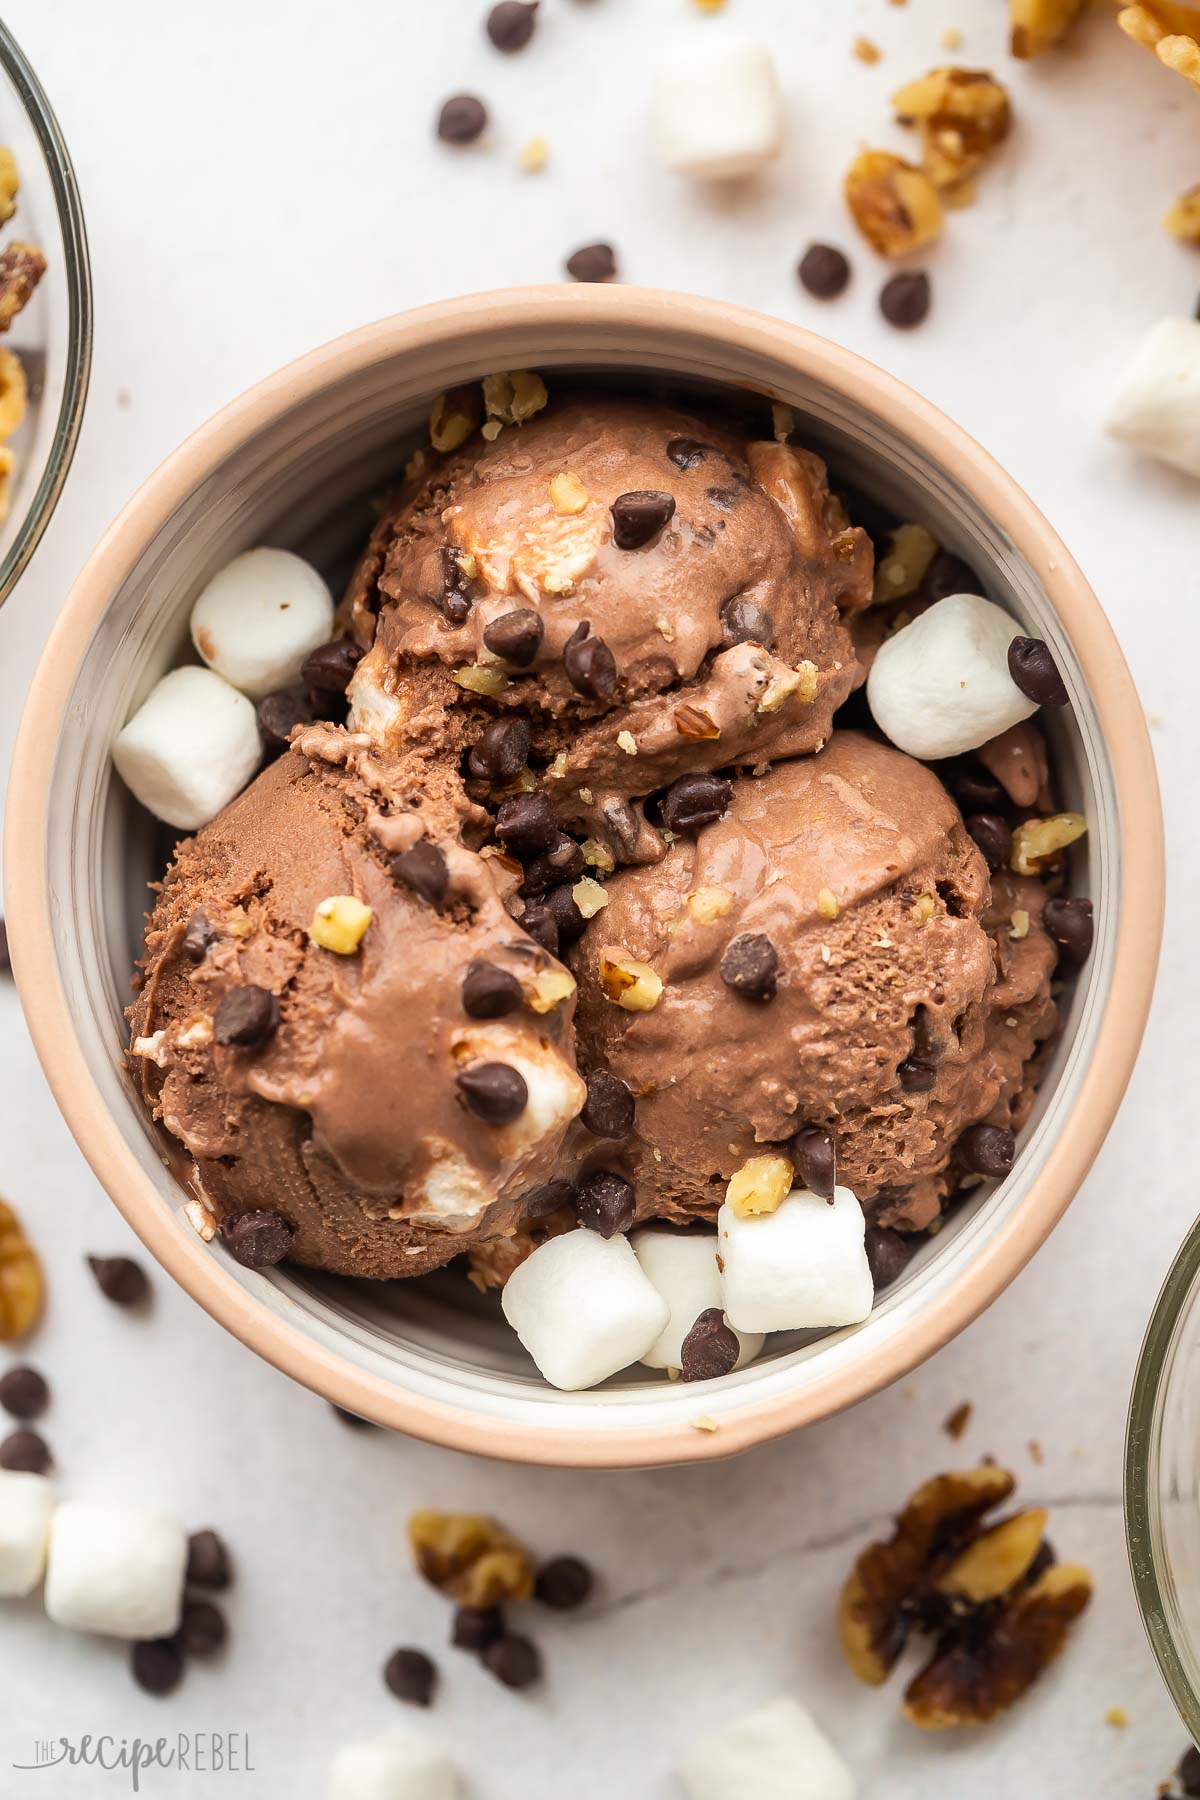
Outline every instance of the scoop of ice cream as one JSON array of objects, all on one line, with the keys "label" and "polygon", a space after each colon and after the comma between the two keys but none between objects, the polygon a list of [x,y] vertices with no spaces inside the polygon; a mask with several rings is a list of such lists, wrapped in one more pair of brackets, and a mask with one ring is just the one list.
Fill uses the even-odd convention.
[{"label": "scoop of ice cream", "polygon": [[[488,863],[463,845],[474,813],[454,773],[417,759],[404,764],[382,756],[362,737],[315,725],[202,832],[179,847],[147,931],[144,981],[132,1015],[136,1059],[153,1112],[194,1157],[198,1183],[221,1220],[262,1208],[283,1215],[296,1233],[290,1255],[314,1266],[380,1277],[416,1273],[561,1202],[561,1189],[537,1195],[552,1180],[565,1131],[584,1100],[572,1044],[573,981],[561,965],[526,935],[504,909]],[[230,1023],[229,997],[262,989],[259,1023]],[[349,938],[314,923],[327,901],[348,898]],[[370,918],[355,944],[364,905]]]},{"label": "scoop of ice cream", "polygon": [[[572,955],[580,986],[577,1026],[581,1063],[619,1076],[637,1097],[633,1136],[621,1146],[603,1145],[604,1159],[634,1180],[640,1215],[714,1214],[732,1174],[765,1145],[780,1146],[807,1125],[829,1130],[836,1141],[838,1180],[894,1222],[924,1226],[938,1210],[956,1137],[975,1120],[1019,1116],[1027,1086],[1024,1066],[1055,1019],[1048,986],[1055,951],[1040,927],[1041,883],[1002,876],[993,895],[986,867],[949,796],[932,770],[862,735],[839,731],[821,753],[737,782],[725,817],[673,845],[657,866],[619,871],[607,884],[608,902]],[[654,972],[632,999],[644,1006],[661,980],[657,1003],[633,1011],[620,969],[630,958]]]}]

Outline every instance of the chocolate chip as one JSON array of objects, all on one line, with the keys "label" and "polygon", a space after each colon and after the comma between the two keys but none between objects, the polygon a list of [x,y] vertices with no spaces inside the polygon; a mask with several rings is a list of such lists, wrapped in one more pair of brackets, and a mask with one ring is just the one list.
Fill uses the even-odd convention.
[{"label": "chocolate chip", "polygon": [[663,825],[678,835],[691,835],[722,818],[732,799],[732,782],[722,777],[708,773],[690,773],[679,777],[667,790],[661,803],[660,814]]},{"label": "chocolate chip", "polygon": [[936,1083],[936,1070],[911,1056],[898,1065],[897,1073],[901,1088],[906,1092],[913,1094],[924,1094],[932,1090]]},{"label": "chocolate chip", "polygon": [[301,666],[301,677],[310,687],[329,693],[344,694],[364,652],[349,639],[342,638],[329,641],[310,652]]},{"label": "chocolate chip", "polygon": [[461,1071],[456,1078],[456,1084],[466,1104],[475,1115],[488,1124],[503,1125],[511,1123],[523,1113],[528,1102],[527,1082],[517,1069],[501,1062],[486,1062]]},{"label": "chocolate chip", "polygon": [[274,993],[254,983],[228,989],[222,997],[214,1013],[213,1026],[215,1042],[225,1046],[234,1045],[247,1048],[256,1048],[266,1043],[276,1032],[280,1018],[279,1002]]},{"label": "chocolate chip", "polygon": [[636,1207],[634,1189],[628,1180],[613,1171],[597,1170],[584,1175],[580,1180],[574,1196],[575,1213],[582,1225],[597,1232],[606,1239],[628,1231],[634,1221]]},{"label": "chocolate chip", "polygon": [[100,1257],[88,1256],[86,1260],[103,1295],[113,1303],[122,1306],[132,1306],[143,1300],[149,1293],[150,1284],[142,1267],[132,1259],[125,1257]]},{"label": "chocolate chip", "polygon": [[8,976],[11,972],[11,960],[9,951],[7,930],[3,918],[0,918],[0,976]]},{"label": "chocolate chip", "polygon": [[676,505],[674,497],[665,491],[639,490],[625,493],[617,497],[610,509],[613,522],[613,541],[620,550],[633,550],[646,545],[670,520],[674,514]]},{"label": "chocolate chip", "polygon": [[545,905],[553,917],[557,929],[559,946],[567,946],[577,941],[586,929],[588,922],[575,901],[572,883],[567,883],[550,889],[545,896]]},{"label": "chocolate chip", "polygon": [[514,796],[501,804],[496,815],[495,828],[496,835],[511,854],[523,860],[550,849],[560,835],[553,806],[545,792],[535,792]]},{"label": "chocolate chip", "polygon": [[294,1236],[293,1228],[285,1218],[275,1211],[260,1209],[241,1214],[233,1220],[222,1222],[221,1236],[235,1260],[247,1268],[258,1269],[276,1265],[288,1255]]},{"label": "chocolate chip", "polygon": [[206,913],[200,909],[195,909],[188,918],[182,943],[182,948],[185,955],[192,963],[199,964],[205,959],[208,949],[216,939],[216,933]]},{"label": "chocolate chip", "polygon": [[513,667],[526,668],[534,663],[543,641],[545,628],[541,615],[532,609],[514,609],[489,622],[483,630],[483,643],[487,649]]},{"label": "chocolate chip", "polygon": [[506,1634],[486,1647],[481,1658],[484,1665],[507,1687],[514,1690],[523,1690],[537,1682],[542,1672],[542,1659],[537,1647],[525,1637],[515,1634]]},{"label": "chocolate chip", "polygon": [[224,1541],[214,1529],[205,1528],[191,1534],[188,1539],[185,1579],[188,1586],[198,1586],[215,1591],[225,1590],[230,1586],[232,1579],[231,1559]]},{"label": "chocolate chip", "polygon": [[535,28],[538,0],[501,0],[491,8],[486,20],[486,34],[495,47],[505,53],[513,53],[523,48],[529,43]]},{"label": "chocolate chip", "polygon": [[603,816],[621,854],[626,859],[633,859],[641,832],[641,826],[637,812],[631,803],[626,799],[615,797],[603,802]]},{"label": "chocolate chip", "polygon": [[476,779],[502,784],[512,781],[526,764],[531,746],[531,729],[528,721],[520,717],[498,719],[487,726],[471,750],[469,757],[469,771]]},{"label": "chocolate chip", "polygon": [[13,1471],[43,1474],[51,1465],[53,1459],[48,1445],[38,1432],[27,1429],[22,1429],[13,1432],[0,1441],[0,1468]]},{"label": "chocolate chip", "polygon": [[614,656],[602,638],[590,636],[590,622],[582,621],[567,640],[563,652],[563,663],[568,679],[577,690],[588,697],[603,699],[610,697],[614,691],[617,683],[617,670]]},{"label": "chocolate chip", "polygon": [[436,128],[438,138],[443,142],[456,145],[464,145],[475,141],[486,128],[488,117],[484,104],[475,95],[459,94],[447,98],[440,110]]},{"label": "chocolate chip", "polygon": [[404,1702],[425,1708],[431,1704],[438,1678],[436,1667],[428,1655],[418,1649],[403,1647],[393,1651],[383,1670],[385,1684],[393,1695]]},{"label": "chocolate chip", "polygon": [[724,486],[711,486],[705,490],[705,495],[708,500],[722,511],[730,511],[736,505],[738,498],[737,490]]},{"label": "chocolate chip", "polygon": [[1051,898],[1046,902],[1042,916],[1042,925],[1068,961],[1079,966],[1086,960],[1092,948],[1094,937],[1093,902],[1085,897]]},{"label": "chocolate chip", "polygon": [[791,1152],[797,1177],[809,1191],[826,1200],[833,1200],[836,1181],[836,1148],[832,1134],[827,1129],[817,1126],[806,1126],[797,1132],[791,1141]]},{"label": "chocolate chip", "polygon": [[549,904],[529,900],[519,922],[527,934],[537,943],[553,955],[557,954],[559,946],[559,931],[554,911]]},{"label": "chocolate chip", "polygon": [[949,785],[963,812],[970,813],[1003,809],[1008,800],[1003,787],[981,768],[968,766],[954,771],[949,778]]},{"label": "chocolate chip", "polygon": [[523,896],[539,896],[564,882],[577,880],[585,873],[586,863],[581,846],[567,834],[559,832],[547,850],[527,863],[521,889]]},{"label": "chocolate chip", "polygon": [[716,454],[714,447],[696,439],[680,436],[668,440],[666,447],[666,456],[680,471],[687,472],[695,468],[710,454]]},{"label": "chocolate chip", "polygon": [[211,1601],[187,1598],[184,1603],[177,1638],[178,1643],[187,1655],[202,1658],[215,1654],[225,1643],[228,1633],[224,1615]]},{"label": "chocolate chip", "polygon": [[312,724],[314,715],[312,704],[307,690],[300,686],[277,690],[267,695],[257,703],[256,712],[260,732],[269,753],[277,754],[287,747],[293,726]]},{"label": "chocolate chip", "polygon": [[964,593],[983,595],[985,591],[981,578],[964,560],[949,552],[939,551],[934,557],[922,585],[922,595],[933,601]]},{"label": "chocolate chip", "polygon": [[959,1160],[972,1172],[986,1177],[999,1178],[1006,1176],[1012,1169],[1015,1156],[1015,1136],[1012,1129],[985,1124],[977,1124],[968,1128],[958,1139],[955,1147]]},{"label": "chocolate chip", "polygon": [[983,813],[970,815],[965,821],[966,830],[982,853],[989,869],[998,870],[1007,866],[1012,848],[1012,831],[1005,819],[998,814]]},{"label": "chocolate chip", "polygon": [[720,976],[729,988],[747,999],[763,1001],[773,998],[776,992],[779,963],[778,953],[768,937],[760,933],[744,933],[733,939],[727,947],[720,961]]},{"label": "chocolate chip", "polygon": [[41,1373],[26,1365],[19,1365],[6,1371],[0,1379],[0,1406],[13,1417],[29,1421],[39,1416],[49,1403],[50,1393],[48,1385]]},{"label": "chocolate chip", "polygon": [[597,242],[579,248],[566,259],[565,267],[568,275],[575,281],[586,283],[599,283],[615,278],[617,274],[616,256],[612,246],[604,242]]},{"label": "chocolate chip", "polygon": [[754,603],[736,595],[724,603],[720,612],[724,644],[729,648],[746,641],[768,647],[774,638],[774,627],[770,616]]},{"label": "chocolate chip", "polygon": [[460,1607],[454,1611],[451,1636],[451,1643],[456,1647],[478,1654],[504,1636],[504,1617],[499,1607],[480,1609]]},{"label": "chocolate chip", "polygon": [[1200,1750],[1191,1745],[1178,1764],[1176,1772],[1185,1796],[1192,1797],[1200,1796]]},{"label": "chocolate chip", "polygon": [[510,971],[484,961],[470,963],[462,982],[461,995],[463,1010],[470,1017],[478,1019],[497,1019],[512,1012],[522,1005],[523,993],[520,982]]},{"label": "chocolate chip", "polygon": [[422,899],[436,908],[441,906],[446,897],[449,883],[449,871],[443,851],[427,839],[421,839],[408,850],[391,857],[390,871],[393,878],[408,887]]},{"label": "chocolate chip", "polygon": [[1016,635],[1008,646],[1008,668],[1013,681],[1023,694],[1040,706],[1062,706],[1068,704],[1068,693],[1048,646],[1043,640]]},{"label": "chocolate chip", "polygon": [[635,1106],[633,1095],[625,1082],[608,1071],[603,1069],[594,1071],[586,1077],[587,1099],[579,1116],[583,1125],[596,1136],[607,1139],[623,1139],[629,1136],[634,1126]]},{"label": "chocolate chip", "polygon": [[865,1236],[866,1253],[874,1288],[878,1291],[893,1283],[903,1272],[914,1254],[916,1245],[912,1237],[886,1227],[868,1227]]},{"label": "chocolate chip", "polygon": [[911,271],[895,274],[884,284],[879,297],[880,311],[889,324],[902,329],[910,329],[922,324],[930,309],[931,289],[928,275],[922,271]]},{"label": "chocolate chip", "polygon": [[456,547],[447,545],[439,551],[440,582],[433,596],[434,603],[450,625],[456,627],[464,624],[471,611],[472,605],[471,591],[472,579],[463,567],[463,552]]},{"label": "chocolate chip", "polygon": [[175,1639],[164,1638],[133,1643],[130,1654],[130,1666],[135,1681],[146,1692],[159,1697],[167,1696],[178,1687],[183,1675],[183,1656]]},{"label": "chocolate chip", "polygon": [[849,283],[851,271],[850,263],[844,253],[833,246],[821,243],[812,243],[799,263],[797,271],[800,281],[807,291],[815,297],[826,300],[839,296]]},{"label": "chocolate chip", "polygon": [[534,1595],[543,1604],[557,1610],[573,1610],[585,1602],[592,1592],[594,1581],[592,1572],[588,1565],[577,1556],[563,1555],[549,1560],[540,1567],[535,1578]]},{"label": "chocolate chip", "polygon": [[718,1378],[733,1371],[740,1353],[739,1339],[726,1323],[720,1308],[710,1308],[701,1312],[683,1339],[681,1351],[681,1373],[684,1383]]}]

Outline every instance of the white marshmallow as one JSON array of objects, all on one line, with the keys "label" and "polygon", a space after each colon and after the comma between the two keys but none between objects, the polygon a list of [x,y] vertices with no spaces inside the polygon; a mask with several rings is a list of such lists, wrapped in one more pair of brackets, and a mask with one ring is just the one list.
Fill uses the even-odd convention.
[{"label": "white marshmallow", "polygon": [[53,1504],[53,1490],[49,1479],[39,1474],[0,1470],[0,1597],[21,1597],[33,1592],[44,1571]]},{"label": "white marshmallow", "polygon": [[169,671],[118,735],[113,747],[114,766],[136,799],[158,818],[175,827],[192,832],[210,820],[247,785],[259,766],[261,746],[254,707],[246,697],[208,669],[189,666]]},{"label": "white marshmallow", "polygon": [[[702,1312],[724,1307],[716,1258],[717,1240],[715,1233],[675,1232],[656,1227],[636,1231],[629,1239],[642,1269],[669,1307],[670,1315],[665,1329],[639,1360],[651,1369],[680,1368],[683,1341]],[[736,1366],[740,1368],[753,1359],[763,1347],[762,1335],[735,1332],[741,1348]]]},{"label": "white marshmallow", "polygon": [[655,97],[658,140],[668,167],[704,180],[720,181],[743,177],[761,170],[777,155],[783,142],[784,120],[782,99],[775,67],[769,51],[758,44],[720,40],[677,54],[658,73]]},{"label": "white marshmallow", "polygon": [[503,1313],[545,1379],[558,1388],[571,1391],[592,1387],[642,1357],[668,1324],[669,1307],[643,1272],[629,1243],[622,1235],[606,1240],[597,1232],[582,1228],[551,1239],[536,1249],[510,1276],[502,1292]]},{"label": "white marshmallow", "polygon": [[764,1332],[850,1325],[868,1318],[873,1303],[873,1285],[865,1249],[865,1218],[856,1196],[847,1188],[838,1186],[832,1204],[804,1189],[793,1190],[773,1214],[739,1218],[726,1203],[717,1218],[723,1300],[731,1324],[739,1330]]},{"label": "white marshmallow", "polygon": [[347,689],[349,708],[347,728],[350,732],[364,732],[377,741],[385,740],[394,724],[401,719],[402,710],[399,700],[387,691],[383,683],[387,667],[387,657],[383,646],[377,643],[358,663]]},{"label": "white marshmallow", "polygon": [[104,1502],[70,1501],[59,1504],[52,1518],[44,1599],[47,1614],[55,1624],[81,1631],[137,1640],[169,1636],[178,1628],[187,1553],[187,1537],[177,1520],[144,1508]]},{"label": "white marshmallow", "polygon": [[297,680],[304,660],[315,648],[332,638],[334,605],[330,589],[318,571],[296,554],[278,548],[260,547],[237,556],[211,579],[193,606],[190,630],[195,647],[207,665],[254,701]]},{"label": "white marshmallow", "polygon": [[375,1738],[348,1745],[336,1755],[331,1767],[327,1800],[454,1800],[460,1790],[453,1766],[443,1751],[422,1737],[400,1726]]},{"label": "white marshmallow", "polygon": [[932,761],[974,749],[1035,713],[1038,705],[1019,690],[1008,670],[1008,647],[1021,630],[1003,609],[979,595],[961,594],[942,599],[882,643],[876,655],[867,683],[867,698],[876,723],[894,745],[913,757]]},{"label": "white marshmallow", "polygon": [[1173,317],[1160,320],[1150,330],[1125,371],[1112,402],[1106,423],[1109,433],[1138,450],[1200,479],[1200,320]]},{"label": "white marshmallow", "polygon": [[858,1788],[853,1775],[803,1705],[783,1695],[728,1724],[698,1741],[679,1769],[690,1800],[855,1800]]}]

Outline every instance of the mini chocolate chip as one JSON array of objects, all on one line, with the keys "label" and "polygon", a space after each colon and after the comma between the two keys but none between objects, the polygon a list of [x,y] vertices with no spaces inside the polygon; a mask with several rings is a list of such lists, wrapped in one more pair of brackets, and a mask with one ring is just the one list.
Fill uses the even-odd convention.
[{"label": "mini chocolate chip", "polygon": [[0,1406],[13,1417],[29,1421],[39,1416],[49,1403],[50,1391],[47,1383],[41,1373],[26,1365],[18,1365],[6,1371],[0,1379]]},{"label": "mini chocolate chip", "polygon": [[915,1252],[916,1244],[912,1237],[888,1227],[868,1227],[865,1236],[865,1249],[874,1287],[877,1292],[893,1283],[903,1272]]},{"label": "mini chocolate chip", "polygon": [[762,933],[744,933],[733,939],[727,947],[720,961],[720,976],[729,988],[747,999],[763,1001],[773,998],[776,992],[779,963],[778,953],[770,939]]},{"label": "mini chocolate chip", "polygon": [[138,1263],[127,1257],[100,1257],[88,1256],[86,1260],[103,1295],[116,1305],[131,1306],[143,1300],[149,1292],[150,1284],[144,1271]]},{"label": "mini chocolate chip", "polygon": [[523,48],[529,43],[535,28],[538,0],[501,0],[489,10],[486,21],[486,34],[495,47],[505,53],[513,53]]},{"label": "mini chocolate chip", "polygon": [[660,813],[663,825],[677,834],[693,835],[722,817],[730,804],[733,790],[729,780],[714,774],[697,772],[682,775],[667,789],[661,804]]},{"label": "mini chocolate chip", "polygon": [[495,1019],[513,1012],[522,1005],[523,993],[520,982],[511,972],[485,961],[477,961],[470,964],[462,981],[461,994],[463,1010],[470,1017],[478,1019]]},{"label": "mini chocolate chip", "polygon": [[496,835],[510,853],[522,859],[528,858],[551,848],[560,836],[553,805],[544,792],[535,792],[517,795],[502,802],[496,814],[495,825]]},{"label": "mini chocolate chip", "polygon": [[502,1062],[485,1062],[461,1071],[456,1078],[456,1084],[466,1104],[475,1115],[488,1124],[503,1125],[511,1123],[523,1113],[528,1102],[528,1085],[518,1070]]},{"label": "mini chocolate chip", "polygon": [[633,550],[646,545],[673,517],[676,505],[674,497],[665,491],[639,490],[625,493],[617,497],[610,509],[613,522],[613,541],[620,550]]},{"label": "mini chocolate chip", "polygon": [[187,1655],[202,1658],[215,1654],[225,1643],[228,1633],[224,1615],[211,1601],[186,1598],[183,1606],[177,1641]]},{"label": "mini chocolate chip", "polygon": [[136,1682],[146,1692],[159,1697],[172,1693],[179,1685],[182,1679],[184,1666],[182,1653],[176,1639],[165,1638],[133,1643],[130,1656],[131,1671]]},{"label": "mini chocolate chip", "polygon": [[187,1585],[204,1587],[216,1591],[227,1589],[232,1582],[232,1569],[228,1549],[220,1535],[211,1528],[204,1528],[191,1534],[188,1539],[185,1578]]},{"label": "mini chocolate chip", "polygon": [[586,864],[581,846],[565,833],[558,833],[554,842],[547,850],[527,863],[521,889],[523,896],[538,896],[565,882],[578,880],[585,872]]},{"label": "mini chocolate chip", "polygon": [[998,870],[1007,867],[1012,847],[1012,831],[1006,820],[1001,815],[990,813],[969,815],[964,822],[968,833],[982,853],[989,869]]},{"label": "mini chocolate chip", "polygon": [[433,597],[434,603],[450,625],[456,627],[464,624],[472,609],[471,589],[472,583],[463,566],[462,551],[455,546],[445,546],[439,552],[440,583]]},{"label": "mini chocolate chip", "polygon": [[582,1225],[597,1232],[605,1239],[627,1232],[635,1220],[635,1192],[629,1181],[613,1171],[595,1170],[580,1178],[574,1197],[575,1213]]},{"label": "mini chocolate chip", "polygon": [[846,288],[850,280],[851,268],[849,261],[842,251],[833,246],[814,242],[806,251],[798,266],[797,274],[804,288],[815,297],[826,300],[838,297]]},{"label": "mini chocolate chip", "polygon": [[451,1636],[451,1643],[456,1647],[478,1654],[504,1636],[504,1619],[502,1611],[497,1607],[478,1609],[459,1607],[454,1611]]},{"label": "mini chocolate chip", "polygon": [[541,647],[544,636],[544,624],[541,615],[532,609],[514,609],[489,622],[483,630],[483,643],[487,649],[513,667],[526,668],[533,664]]},{"label": "mini chocolate chip", "polygon": [[666,446],[666,456],[680,471],[687,472],[695,468],[710,454],[716,454],[714,447],[698,440],[682,436],[669,439]]},{"label": "mini chocolate chip", "polygon": [[832,1201],[836,1182],[836,1146],[832,1135],[827,1129],[817,1126],[806,1126],[799,1130],[791,1141],[791,1151],[797,1177],[807,1189],[821,1198]]},{"label": "mini chocolate chip", "polygon": [[748,641],[768,648],[774,637],[774,627],[770,616],[755,603],[736,595],[723,604],[720,613],[724,643],[728,648]]},{"label": "mini chocolate chip", "polygon": [[895,274],[884,284],[879,297],[880,310],[886,321],[897,328],[910,329],[922,324],[930,309],[931,289],[928,275],[922,271],[908,271]]},{"label": "mini chocolate chip", "polygon": [[261,735],[269,753],[277,754],[287,747],[292,729],[297,725],[310,725],[313,721],[314,713],[308,691],[300,686],[273,691],[257,703],[256,714]]},{"label": "mini chocolate chip", "polygon": [[898,1065],[897,1073],[901,1088],[906,1092],[917,1095],[927,1093],[936,1085],[936,1070],[910,1056]]},{"label": "mini chocolate chip", "polygon": [[394,1651],[385,1665],[383,1673],[386,1686],[395,1697],[410,1704],[425,1708],[431,1704],[438,1679],[436,1667],[430,1657],[418,1649],[403,1647]]},{"label": "mini chocolate chip", "polygon": [[1008,647],[1008,668],[1013,681],[1023,694],[1040,706],[1062,706],[1068,703],[1068,693],[1048,646],[1043,640],[1019,635],[1013,638]]},{"label": "mini chocolate chip", "polygon": [[1086,961],[1092,947],[1094,938],[1093,902],[1085,897],[1065,897],[1048,899],[1043,909],[1042,920],[1043,927],[1069,962],[1079,965]]},{"label": "mini chocolate chip", "polygon": [[958,1139],[955,1147],[959,1160],[972,1172],[986,1177],[999,1178],[1006,1176],[1012,1169],[1015,1156],[1015,1135],[1011,1129],[981,1123],[969,1127]]},{"label": "mini chocolate chip", "polygon": [[12,966],[9,950],[7,930],[3,918],[0,918],[0,976],[10,975]]},{"label": "mini chocolate chip", "polygon": [[541,1677],[542,1659],[537,1647],[528,1639],[518,1634],[506,1634],[487,1646],[482,1653],[481,1662],[507,1687],[514,1690],[522,1690],[531,1686]]},{"label": "mini chocolate chip", "polygon": [[216,933],[206,913],[200,909],[195,909],[188,918],[182,943],[182,948],[185,955],[193,964],[198,964],[204,960],[209,948],[216,939]]},{"label": "mini chocolate chip", "polygon": [[445,143],[463,145],[473,142],[483,133],[488,121],[487,111],[481,100],[471,94],[458,94],[447,99],[440,109],[436,129],[438,138]]},{"label": "mini chocolate chip", "polygon": [[1007,796],[1003,788],[995,779],[978,767],[966,767],[954,771],[949,777],[949,785],[964,814],[1002,809],[1007,805]]},{"label": "mini chocolate chip", "polygon": [[957,594],[965,593],[983,595],[985,590],[980,577],[964,560],[949,552],[939,551],[934,557],[922,585],[922,594],[929,599],[935,601]]},{"label": "mini chocolate chip", "polygon": [[615,278],[617,274],[616,256],[612,246],[604,242],[597,242],[579,248],[568,257],[565,264],[566,272],[573,280],[584,283],[599,283]]},{"label": "mini chocolate chip", "polygon": [[329,693],[344,693],[364,652],[349,639],[342,638],[329,641],[310,652],[301,666],[301,677],[310,687]]},{"label": "mini chocolate chip", "polygon": [[540,1567],[535,1578],[534,1595],[543,1604],[557,1610],[573,1610],[585,1602],[593,1591],[594,1579],[590,1567],[579,1558],[571,1555],[562,1555],[550,1559]]},{"label": "mini chocolate chip", "polygon": [[500,784],[511,782],[526,764],[531,746],[531,729],[528,721],[520,717],[495,720],[485,728],[469,754],[469,772],[477,779]]},{"label": "mini chocolate chip", "polygon": [[610,698],[617,684],[617,667],[611,651],[602,638],[590,636],[590,622],[582,621],[568,639],[563,650],[563,665],[569,681],[579,692],[589,697],[603,699]]},{"label": "mini chocolate chip", "polygon": [[567,946],[577,941],[586,929],[588,922],[575,901],[572,883],[567,883],[549,889],[545,896],[545,905],[552,915],[557,928],[559,946]]},{"label": "mini chocolate chip", "polygon": [[446,897],[449,884],[449,871],[443,851],[427,839],[421,839],[408,850],[391,857],[390,871],[393,878],[409,888],[422,899],[436,908],[442,905]]},{"label": "mini chocolate chip", "polygon": [[739,1339],[725,1321],[720,1308],[710,1308],[701,1312],[683,1339],[681,1351],[681,1373],[684,1383],[718,1378],[733,1371],[740,1353]]},{"label": "mini chocolate chip", "polygon": [[609,1071],[601,1069],[591,1072],[586,1078],[587,1098],[579,1117],[585,1128],[598,1137],[609,1139],[623,1139],[629,1136],[634,1126],[635,1112],[634,1098],[626,1083]]},{"label": "mini chocolate chip", "polygon": [[259,1209],[244,1213],[221,1224],[221,1236],[235,1260],[247,1268],[257,1269],[276,1265],[286,1257],[290,1250],[294,1236],[293,1227],[283,1216],[273,1210]]},{"label": "mini chocolate chip", "polygon": [[271,991],[253,983],[228,989],[218,1004],[213,1017],[214,1040],[220,1045],[256,1048],[267,1042],[276,1032],[280,1018],[279,1000]]},{"label": "mini chocolate chip", "polygon": [[[1185,1796],[1192,1797],[1200,1796],[1200,1751],[1193,1744],[1185,1753],[1179,1763],[1176,1771]],[[1200,307],[1196,316],[1200,317]]]},{"label": "mini chocolate chip", "polygon": [[0,1468],[12,1471],[42,1474],[50,1467],[53,1459],[48,1445],[38,1432],[28,1429],[21,1429],[8,1434],[0,1443]]},{"label": "mini chocolate chip", "polygon": [[520,920],[521,926],[534,941],[553,955],[557,954],[559,946],[559,932],[554,910],[547,904],[536,901],[528,901]]}]

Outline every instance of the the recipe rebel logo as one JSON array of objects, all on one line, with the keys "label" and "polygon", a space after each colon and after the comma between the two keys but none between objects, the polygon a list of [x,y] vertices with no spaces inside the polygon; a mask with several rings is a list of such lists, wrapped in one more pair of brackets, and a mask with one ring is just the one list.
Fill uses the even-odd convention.
[{"label": "the recipe rebel logo", "polygon": [[60,1767],[90,1767],[127,1776],[132,1793],[140,1793],[142,1774],[151,1769],[183,1774],[248,1774],[256,1772],[248,1733],[211,1732],[158,1737],[152,1740],[86,1734],[75,1740],[65,1737],[35,1740],[31,1760],[12,1762],[14,1771],[34,1773]]}]

